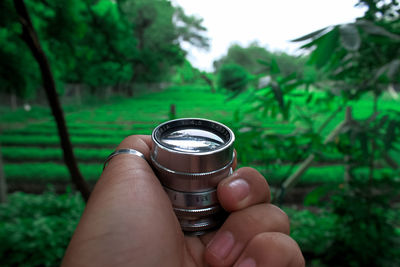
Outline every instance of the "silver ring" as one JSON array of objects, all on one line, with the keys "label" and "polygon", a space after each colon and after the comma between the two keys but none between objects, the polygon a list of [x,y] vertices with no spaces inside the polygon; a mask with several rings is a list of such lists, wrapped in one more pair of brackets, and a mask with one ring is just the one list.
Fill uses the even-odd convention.
[{"label": "silver ring", "polygon": [[103,170],[104,170],[108,163],[113,157],[118,155],[121,154],[126,154],[135,155],[140,157],[146,160],[145,156],[140,152],[136,150],[132,149],[118,149],[110,154],[105,161],[103,166]]}]

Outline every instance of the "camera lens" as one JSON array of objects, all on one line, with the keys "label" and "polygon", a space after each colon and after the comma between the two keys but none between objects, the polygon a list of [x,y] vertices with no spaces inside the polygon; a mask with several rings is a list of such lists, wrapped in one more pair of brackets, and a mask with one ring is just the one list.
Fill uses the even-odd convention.
[{"label": "camera lens", "polygon": [[234,135],[232,131],[223,124],[210,120],[194,118],[186,118],[166,122],[155,128],[152,134],[153,146],[151,156],[152,164],[171,201],[182,228],[185,233],[198,235],[221,224],[225,217],[225,213],[218,203],[216,188],[220,180],[228,176],[232,171],[231,167],[234,159],[233,151]]}]

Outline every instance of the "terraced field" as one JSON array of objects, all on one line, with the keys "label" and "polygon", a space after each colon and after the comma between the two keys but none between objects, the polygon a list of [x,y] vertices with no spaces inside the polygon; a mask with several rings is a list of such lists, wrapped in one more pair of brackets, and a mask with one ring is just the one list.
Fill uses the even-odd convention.
[{"label": "terraced field", "polygon": [[[162,92],[145,95],[132,99],[123,99],[113,100],[106,104],[83,108],[79,110],[70,106],[65,107],[66,120],[76,156],[82,173],[87,180],[95,182],[100,175],[103,161],[126,136],[134,134],[150,134],[153,128],[160,123],[169,119],[170,105],[175,104],[177,117],[204,117],[228,123],[231,119],[234,111],[241,103],[240,99],[228,102],[223,94],[210,94],[207,88],[199,87],[187,88],[175,87]],[[1,119],[2,132],[0,137],[2,154],[5,164],[4,169],[10,189],[19,189],[21,184],[28,185],[21,188],[29,191],[29,187],[35,187],[35,184],[58,183],[64,183],[69,181],[69,175],[62,161],[62,154],[55,124],[48,110],[44,108],[34,107],[32,113],[21,110],[13,113],[4,113]]]},{"label": "terraced field", "polygon": [[[195,86],[187,87],[172,87],[157,93],[151,93],[130,99],[114,99],[106,103],[81,107],[71,106],[64,107],[68,127],[76,156],[85,179],[93,183],[97,180],[100,175],[103,161],[126,136],[133,134],[150,134],[153,128],[160,123],[169,119],[170,106],[175,104],[177,117],[201,117],[219,121],[229,126],[234,126],[233,118],[235,110],[250,108],[245,95],[230,101],[226,101],[226,96],[221,93],[211,93],[208,88]],[[46,183],[56,183],[67,184],[69,180],[68,172],[62,161],[62,152],[59,146],[59,140],[53,119],[48,109],[43,107],[34,107],[30,113],[20,110],[13,112],[3,112],[0,119],[2,131],[0,138],[2,155],[5,163],[4,170],[11,191],[20,189],[28,191],[39,184],[41,189]],[[315,166],[306,173],[302,180],[304,184],[324,182],[339,183],[342,178],[343,168],[339,166]],[[266,169],[262,165],[256,167],[265,174],[270,183],[276,184],[281,182],[290,172],[286,166],[271,166]],[[273,131],[284,132],[291,132],[295,126],[290,124],[279,124],[274,121],[263,121],[263,126]],[[355,116],[360,117],[369,115],[372,100],[361,101],[355,110]],[[389,108],[399,109],[398,101],[386,100],[379,104]],[[331,129],[343,118],[343,114],[339,114],[326,129]]]}]

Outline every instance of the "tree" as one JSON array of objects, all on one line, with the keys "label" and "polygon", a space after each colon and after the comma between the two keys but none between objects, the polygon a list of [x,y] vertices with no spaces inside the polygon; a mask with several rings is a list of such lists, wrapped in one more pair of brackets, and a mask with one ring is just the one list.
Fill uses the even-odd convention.
[{"label": "tree", "polygon": [[179,43],[185,42],[189,44],[198,48],[205,49],[205,50],[209,49],[209,38],[206,37],[205,34],[207,30],[202,24],[204,19],[194,16],[190,16],[186,15],[181,7],[177,6],[175,10],[174,18],[173,18],[176,31],[179,37],[178,38]]},{"label": "tree", "polygon": [[249,80],[249,75],[247,71],[242,67],[240,65],[234,64],[224,64],[226,65],[222,65],[218,74],[218,87],[224,89],[226,89],[237,94],[245,90],[248,84]]},{"label": "tree", "polygon": [[7,188],[6,181],[3,168],[3,160],[1,154],[0,155],[0,204],[3,203],[5,203],[7,200]]},{"label": "tree", "polygon": [[[0,8],[2,11],[2,16],[0,16],[0,90],[8,94],[16,96],[20,98],[26,98],[33,95],[40,80],[38,70],[35,64],[35,60],[27,49],[25,49],[25,45],[19,37],[21,31],[21,27],[18,21],[12,1],[0,1]],[[32,67],[30,68],[21,68],[21,62]]]},{"label": "tree", "polygon": [[23,0],[14,0],[14,4],[22,27],[22,33],[21,37],[31,51],[39,66],[42,77],[43,85],[54,117],[56,121],[64,156],[64,160],[70,173],[72,180],[81,194],[84,200],[87,201],[90,194],[90,190],[87,184],[84,180],[80,172],[73,152],[61,106],[58,99],[55,84],[47,58],[41,47],[40,42],[34,28],[28,12]]},{"label": "tree", "polygon": [[275,59],[283,75],[288,75],[295,72],[300,73],[304,66],[306,61],[306,57],[297,57],[289,55],[283,52],[271,52],[264,47],[261,47],[258,43],[254,42],[247,47],[243,47],[237,44],[231,45],[228,50],[227,55],[214,62],[214,67],[217,71],[224,64],[236,64],[241,66],[246,69],[250,73],[256,75],[265,74],[269,70],[265,63],[268,63]]},{"label": "tree", "polygon": [[[32,22],[41,40],[43,50],[46,54],[52,67],[58,92],[62,93],[64,84],[79,84],[90,88],[91,94],[110,86],[116,89],[121,87],[128,88],[127,84],[147,82],[159,82],[167,79],[173,67],[183,63],[185,52],[180,45],[180,41],[184,41],[200,47],[207,47],[208,39],[204,36],[205,28],[201,25],[202,19],[185,15],[179,7],[173,7],[169,1],[165,0],[154,1],[134,0],[111,1],[107,0],[86,0],[82,1],[74,0],[58,1],[36,0],[26,0],[26,4],[31,14]],[[40,86],[40,76],[39,69],[35,67],[35,60],[19,38],[21,29],[11,0],[5,0],[0,2],[0,6],[4,13],[0,20],[1,29],[0,34],[0,90],[7,93],[12,93],[22,98],[33,97]],[[30,68],[20,68],[20,62],[25,62]]]},{"label": "tree", "polygon": [[133,71],[132,82],[157,82],[164,79],[171,74],[171,67],[184,64],[185,54],[181,47],[180,42],[184,41],[201,48],[208,48],[208,39],[204,36],[205,28],[201,25],[202,20],[192,16],[187,16],[180,7],[173,7],[169,1],[141,0],[129,1],[125,0],[117,1],[120,12],[129,23],[133,29],[134,36],[137,41],[137,55],[132,59],[133,65]]}]

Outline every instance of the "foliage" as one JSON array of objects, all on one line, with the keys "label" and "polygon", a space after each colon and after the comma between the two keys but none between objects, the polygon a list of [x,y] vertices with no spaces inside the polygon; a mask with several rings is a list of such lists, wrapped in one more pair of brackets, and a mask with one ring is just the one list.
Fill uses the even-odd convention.
[{"label": "foliage", "polygon": [[239,65],[235,64],[226,64],[221,67],[218,74],[218,87],[222,89],[226,89],[237,94],[245,90],[247,87],[250,77],[248,73],[244,68]]},{"label": "foliage", "polygon": [[[41,182],[46,183],[58,181],[70,181],[70,175],[66,166],[54,163],[47,163],[43,162],[39,163],[35,163],[19,163],[17,164],[13,163],[5,164],[4,169],[5,175],[8,180],[20,181],[33,182]],[[97,181],[101,174],[102,170],[102,161],[94,164],[79,164],[79,167],[82,173],[86,180],[91,181]]]},{"label": "foliage", "polygon": [[201,72],[197,69],[192,66],[188,60],[184,60],[186,61],[180,66],[176,68],[175,73],[172,79],[173,83],[179,85],[192,84],[190,85],[202,83],[204,82],[201,79]]},{"label": "foliage", "polygon": [[[47,147],[48,148],[30,147],[11,147],[7,146],[1,148],[1,152],[4,160],[8,162],[41,161],[62,161],[63,157],[61,149],[57,148],[53,148]],[[74,151],[76,158],[79,162],[86,161],[90,161],[101,162],[111,153],[111,149],[106,149],[98,148],[100,149],[86,148],[75,148]]]},{"label": "foliage", "polygon": [[[149,82],[159,82],[172,72],[172,67],[183,63],[185,52],[179,44],[179,40],[184,40],[191,45],[202,47],[208,47],[208,40],[204,35],[206,29],[201,25],[202,20],[196,17],[186,15],[180,7],[174,7],[168,0],[152,1],[135,0],[131,1],[110,1],[106,0],[96,1],[87,0],[83,1],[71,0],[61,2],[51,1],[27,0],[28,11],[41,41],[44,51],[49,59],[59,92],[65,83],[82,84],[94,91],[100,91],[109,86],[117,88],[128,88],[123,86],[128,83]],[[20,37],[21,29],[13,4],[11,0],[1,1],[1,8],[4,14],[0,20],[0,91],[8,93],[14,93],[21,97],[33,96],[40,84],[40,76],[34,60]],[[25,69],[19,66],[19,62],[25,62]]]},{"label": "foliage", "polygon": [[[54,146],[58,146],[60,142],[58,135],[50,135],[46,136],[42,135],[32,135],[28,136],[22,135],[1,135],[0,139],[3,145],[31,145]],[[101,137],[81,136],[72,136],[71,139],[72,143],[77,146],[81,146],[86,147],[84,146],[106,147],[110,147],[115,146],[120,143],[123,139],[122,137],[114,136]]]},{"label": "foliage", "polygon": [[[322,244],[310,249],[313,255],[329,266],[398,266],[400,258],[398,251],[399,237],[396,233],[399,217],[394,215],[392,196],[398,194],[399,161],[398,157],[390,156],[399,152],[400,138],[399,104],[388,110],[381,105],[381,99],[387,97],[388,93],[395,95],[400,83],[400,18],[397,1],[383,1],[368,0],[359,2],[367,5],[369,9],[365,16],[352,23],[331,26],[306,35],[295,40],[305,42],[302,48],[310,50],[308,66],[318,71],[314,73],[306,68],[307,75],[284,75],[274,59],[265,62],[270,79],[263,88],[254,91],[250,101],[254,103],[251,116],[237,115],[237,123],[240,129],[239,134],[245,136],[247,141],[241,147],[248,147],[247,154],[260,147],[269,152],[258,152],[255,156],[268,167],[273,162],[291,163],[293,167],[308,156],[310,161],[329,155],[342,159],[343,171],[330,172],[336,181],[343,180],[342,188],[327,203],[316,195],[332,194],[332,186],[327,184],[319,188],[306,198],[308,203],[326,203],[325,208],[332,213],[335,219],[328,232],[329,242],[318,241]],[[278,124],[296,123],[292,133],[271,131],[263,125],[272,119]],[[301,175],[293,175],[282,184],[278,200],[298,181]],[[365,99],[369,99],[369,104],[365,106],[362,117],[356,115],[359,111],[356,106]],[[320,173],[320,181],[326,181],[324,173]],[[287,176],[296,173],[290,167]],[[277,170],[272,169],[272,173],[281,171],[282,167]],[[307,177],[307,171],[303,179]]]},{"label": "foliage", "polygon": [[330,266],[398,266],[400,263],[400,254],[397,249],[400,242],[400,236],[396,234],[394,218],[398,223],[400,219],[397,213],[393,219],[393,211],[391,211],[391,201],[399,191],[399,183],[388,177],[380,181],[368,181],[357,177],[348,184],[343,187],[332,199],[332,212],[337,215],[334,225],[334,235],[331,237],[332,243],[323,256],[325,262]]},{"label": "foliage", "polygon": [[335,235],[334,231],[335,227],[336,215],[322,210],[318,210],[314,212],[306,209],[300,210],[295,210],[284,206],[283,209],[289,216],[291,224],[291,236],[299,245],[306,260],[315,259],[324,254],[329,248]]},{"label": "foliage", "polygon": [[234,44],[229,47],[227,54],[218,60],[214,62],[214,69],[218,72],[221,67],[226,64],[236,64],[241,66],[247,70],[250,73],[254,75],[259,75],[264,73],[268,71],[268,68],[261,62],[268,62],[274,59],[279,67],[286,76],[293,73],[301,73],[306,61],[306,57],[297,57],[289,55],[283,52],[272,52],[261,46],[258,43],[254,42],[247,47],[243,47],[238,44]]},{"label": "foliage", "polygon": [[[400,72],[397,62],[400,56],[399,20],[388,20],[382,19],[376,22],[360,19],[353,23],[328,27],[314,32],[294,40],[306,42],[302,47],[311,50],[308,65],[321,70],[325,73],[323,77],[316,75],[284,75],[274,59],[264,63],[271,78],[260,90],[255,90],[250,101],[254,103],[251,116],[239,118],[240,131],[251,137],[254,132],[259,140],[249,138],[250,146],[265,147],[273,153],[264,153],[264,160],[267,165],[274,156],[278,160],[296,163],[311,154],[318,159],[321,155],[340,154],[339,158],[345,158],[350,169],[349,174],[358,167],[370,167],[370,177],[374,176],[376,161],[381,160],[389,162],[388,155],[398,150],[399,140],[396,136],[400,129],[400,122],[398,118],[398,105],[391,110],[387,110],[380,104],[386,90],[397,86]],[[278,124],[287,124],[294,123],[296,127],[291,133],[270,131],[262,125],[272,119]],[[333,137],[326,138],[335,125],[340,123],[339,114],[344,115],[343,111],[346,106],[354,109],[354,115],[349,112],[345,127],[338,128]],[[369,110],[362,119],[356,116],[360,109],[355,109],[362,100],[369,98]],[[390,163],[393,168],[397,164]],[[254,116],[259,122],[253,121]]]},{"label": "foliage", "polygon": [[[141,128],[133,129],[118,129],[118,132],[116,132],[116,129],[104,129],[100,128],[96,129],[92,127],[88,128],[79,129],[75,128],[70,129],[69,132],[71,135],[84,136],[115,136],[122,137],[126,136],[131,135],[133,130],[139,131],[142,130]],[[33,135],[46,135],[50,136],[52,135],[56,135],[57,133],[55,126],[51,128],[41,127],[32,127],[27,128],[13,129],[8,129],[1,132],[5,135],[22,135],[26,134]],[[151,128],[152,125],[148,125],[144,129]]]},{"label": "foliage", "polygon": [[79,195],[68,192],[62,195],[57,195],[50,191],[40,195],[33,195],[22,193],[16,193],[9,195],[8,202],[0,205],[0,238],[2,241],[0,244],[0,260],[3,266],[58,266],[60,263],[73,232],[84,209],[84,204]]}]

